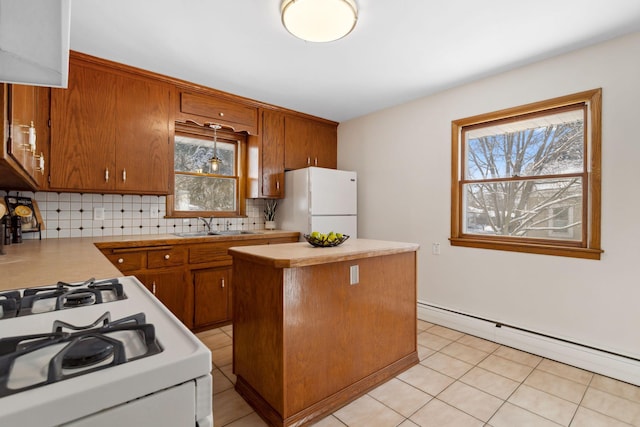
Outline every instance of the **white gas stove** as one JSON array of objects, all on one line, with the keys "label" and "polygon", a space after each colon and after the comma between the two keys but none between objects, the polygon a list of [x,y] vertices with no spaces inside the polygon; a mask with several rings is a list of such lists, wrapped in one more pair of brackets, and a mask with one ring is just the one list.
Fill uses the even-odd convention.
[{"label": "white gas stove", "polygon": [[28,427],[58,426],[91,427],[120,425],[187,426],[209,427],[213,425],[212,405],[211,355],[209,350],[134,277],[122,277],[115,279],[77,284],[60,284],[45,288],[0,292],[0,425]]}]

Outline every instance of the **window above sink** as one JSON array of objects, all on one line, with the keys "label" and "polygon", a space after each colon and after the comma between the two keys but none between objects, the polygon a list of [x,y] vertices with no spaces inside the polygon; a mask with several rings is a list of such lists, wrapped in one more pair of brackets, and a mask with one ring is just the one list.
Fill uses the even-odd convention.
[{"label": "window above sink", "polygon": [[[173,195],[167,197],[167,216],[188,218],[204,216],[227,217],[243,216],[245,212],[245,173],[243,169],[246,143],[246,135],[223,129],[218,129],[214,148],[214,132],[211,128],[190,124],[176,123],[174,146],[174,188]],[[217,170],[213,170],[209,161],[214,156],[220,158],[222,162]]]}]

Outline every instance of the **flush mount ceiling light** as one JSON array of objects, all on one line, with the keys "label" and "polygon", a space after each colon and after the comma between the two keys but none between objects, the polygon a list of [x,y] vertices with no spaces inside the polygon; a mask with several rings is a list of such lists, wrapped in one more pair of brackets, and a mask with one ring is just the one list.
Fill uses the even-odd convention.
[{"label": "flush mount ceiling light", "polygon": [[328,42],[340,39],[350,33],[356,25],[358,12],[356,3],[352,0],[283,0],[281,5],[282,21],[285,28],[292,34],[300,39],[312,42]]}]

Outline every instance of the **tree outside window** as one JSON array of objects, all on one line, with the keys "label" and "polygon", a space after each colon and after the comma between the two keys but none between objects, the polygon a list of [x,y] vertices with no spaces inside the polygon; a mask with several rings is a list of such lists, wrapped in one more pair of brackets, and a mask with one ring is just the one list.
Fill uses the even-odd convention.
[{"label": "tree outside window", "polygon": [[[245,139],[245,135],[219,129],[215,141],[211,128],[181,124],[177,123],[174,141],[174,193],[167,198],[167,214],[172,217],[194,217],[201,216],[234,217],[244,214],[244,181],[242,168]],[[212,168],[210,160],[214,155],[222,161],[217,169]]]},{"label": "tree outside window", "polygon": [[477,247],[598,259],[601,253],[599,220],[600,204],[600,89],[452,122],[453,167],[452,200],[452,245]]}]

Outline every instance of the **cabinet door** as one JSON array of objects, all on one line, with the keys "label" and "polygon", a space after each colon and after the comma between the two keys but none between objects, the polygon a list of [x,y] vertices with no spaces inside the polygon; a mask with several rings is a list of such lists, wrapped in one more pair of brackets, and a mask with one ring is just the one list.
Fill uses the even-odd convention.
[{"label": "cabinet door", "polygon": [[116,189],[128,192],[133,192],[167,194],[169,190],[170,159],[173,155],[170,140],[170,115],[171,89],[167,85],[149,80],[131,77],[121,77],[119,84],[120,89],[118,100],[117,118],[116,175]]},{"label": "cabinet door", "polygon": [[29,143],[29,135],[31,124],[35,127],[36,119],[37,94],[35,86],[15,85],[9,85],[9,103],[11,134],[11,143],[8,147],[10,154],[22,167],[30,177],[34,177],[35,173],[35,163],[34,154]]},{"label": "cabinet door", "polygon": [[315,166],[335,169],[337,166],[337,126],[309,119],[289,116],[285,117],[285,169],[298,169],[310,166]]},{"label": "cabinet door", "polygon": [[118,78],[115,74],[71,61],[67,89],[52,89],[51,98],[51,148],[50,189],[90,191],[112,191],[115,187],[115,144],[117,128],[116,109]]},{"label": "cabinet door", "polygon": [[313,166],[310,152],[311,152],[312,129],[309,125],[309,120],[303,119],[298,117],[286,116],[285,121],[285,169],[290,170],[303,168],[309,166]]},{"label": "cabinet door", "polygon": [[314,125],[313,138],[313,155],[315,166],[336,169],[337,167],[337,127],[333,125],[318,123]]},{"label": "cabinet door", "polygon": [[195,309],[195,327],[203,326],[215,323],[231,320],[230,293],[230,268],[224,268],[220,269],[207,269],[194,271],[195,297],[196,304]]},{"label": "cabinet door", "polygon": [[172,148],[170,135],[172,111],[171,106],[172,88],[167,84],[151,79],[123,73],[119,74],[99,66],[76,60],[70,62],[68,89],[52,89],[51,102],[51,151],[50,188],[60,190],[98,192],[116,192],[140,194],[169,194]]},{"label": "cabinet door", "polygon": [[262,163],[262,193],[263,197],[269,197],[280,198],[284,197],[284,160],[285,156],[284,147],[284,134],[285,130],[284,126],[285,120],[283,114],[268,110],[263,110],[262,143],[261,151]]},{"label": "cabinet door", "polygon": [[185,273],[183,269],[174,269],[158,272],[147,272],[136,275],[141,282],[181,321],[189,328],[193,327],[193,289],[189,282],[185,280]]}]

